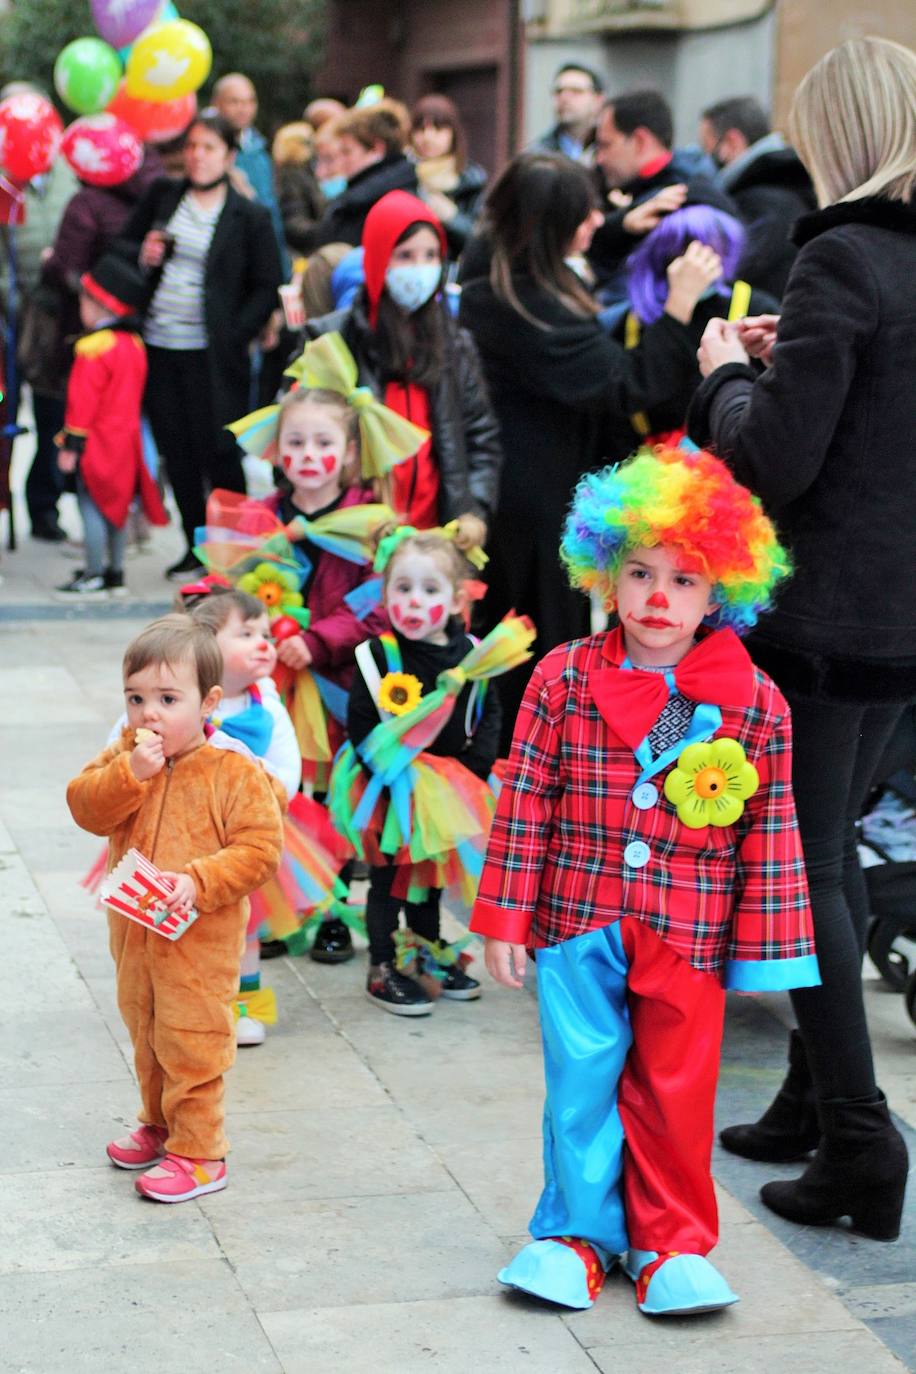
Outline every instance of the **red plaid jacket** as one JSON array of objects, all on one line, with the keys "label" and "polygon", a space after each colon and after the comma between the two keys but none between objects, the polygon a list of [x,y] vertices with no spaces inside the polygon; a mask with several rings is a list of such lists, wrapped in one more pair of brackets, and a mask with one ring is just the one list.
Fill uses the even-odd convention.
[{"label": "red plaid jacket", "polygon": [[[651,691],[667,693],[657,676],[620,668],[626,653],[619,630],[558,646],[537,665],[522,703],[471,924],[473,932],[535,947],[555,944],[628,915],[644,921],[696,968],[724,972],[726,984],[751,990],[819,983],[804,865],[791,786],[791,734],[789,708],[770,678],[756,670],[736,635],[726,630],[707,633],[678,666],[678,688],[687,695],[719,705],[723,721],[713,736],[737,739],[760,774],[760,785],[735,825],[692,830],[682,824],[663,792],[664,772],[653,776],[659,799],[646,809],[636,809],[632,795],[640,770],[633,751],[660,713]],[[646,679],[651,677],[650,712],[645,717]]]}]

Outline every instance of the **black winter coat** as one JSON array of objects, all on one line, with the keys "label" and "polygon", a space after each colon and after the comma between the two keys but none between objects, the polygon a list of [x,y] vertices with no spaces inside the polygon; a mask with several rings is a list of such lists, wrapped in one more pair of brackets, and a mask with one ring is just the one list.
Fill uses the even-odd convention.
[{"label": "black winter coat", "polygon": [[[699,368],[695,360],[691,373],[681,375],[679,379],[672,378],[671,390],[663,401],[644,412],[652,434],[660,434],[681,428],[685,423],[689,405],[701,382]],[[698,350],[705,328],[711,319],[728,317],[731,296],[716,293],[699,301],[687,326],[694,351]],[[778,312],[779,303],[775,298],[755,290],[751,294],[748,315]],[[612,335],[619,343],[624,344],[626,327],[624,314]],[[641,431],[634,428],[634,443],[641,437]]]},{"label": "black winter coat", "polygon": [[[624,458],[639,444],[628,417],[632,412],[657,405],[682,387],[695,369],[695,347],[688,328],[666,315],[645,330],[639,348],[626,353],[592,318],[577,315],[521,274],[513,280],[521,305],[547,328],[533,324],[497,297],[487,277],[464,284],[459,317],[476,341],[501,428],[505,453],[498,512],[489,544],[488,594],[482,605],[486,626],[494,625],[510,608],[530,615],[538,629],[534,661],[560,643],[589,632],[588,598],[570,588],[557,554],[564,520],[578,477],[595,466]],[[504,710],[504,748],[508,741],[530,669],[527,665],[499,680]]]},{"label": "black winter coat", "polygon": [[417,195],[418,186],[415,166],[401,153],[389,155],[355,175],[348,183],[346,188],[327,208],[315,232],[314,247],[340,242],[358,246],[361,241],[365,219],[376,202],[392,190],[403,190]]},{"label": "black winter coat", "polygon": [[739,276],[778,299],[782,297],[797,250],[792,240],[793,225],[801,216],[816,209],[816,198],[810,178],[794,149],[777,142],[778,136],[771,135],[751,147],[742,157],[723,169],[716,182],[734,201],[748,234],[747,244],[738,272]]},{"label": "black winter coat", "polygon": [[[439,517],[442,524],[465,513],[477,514],[489,524],[496,506],[502,457],[499,429],[482,375],[477,351],[470,335],[458,327],[443,306],[445,360],[439,381],[430,395],[432,446],[439,473]],[[377,341],[366,316],[364,289],[350,308],[307,321],[305,339],[339,330],[357,362],[359,384],[369,386],[378,399],[384,399],[386,379],[382,374]]]},{"label": "black winter coat", "polygon": [[916,206],[875,198],[831,205],[800,220],[795,237],[800,248],[787,286],[772,365],[756,383],[749,369],[735,363],[719,368],[704,381],[691,406],[688,431],[698,444],[715,446],[741,481],[758,493],[792,552],[796,572],[755,634],[769,656],[766,661],[783,689],[853,701],[905,700],[916,693],[916,355]]},{"label": "black winter coat", "polygon": [[[204,282],[204,314],[208,340],[207,352],[216,424],[221,427],[244,415],[250,407],[249,389],[250,371],[248,345],[255,339],[277,305],[277,290],[282,280],[279,251],[269,210],[239,194],[229,185],[222,213],[217,220],[207,259]],[[126,224],[118,246],[135,260],[147,231],[169,220],[190,184],[163,178],[152,185]],[[150,278],[150,300],[155,292],[160,273],[155,271]]]}]

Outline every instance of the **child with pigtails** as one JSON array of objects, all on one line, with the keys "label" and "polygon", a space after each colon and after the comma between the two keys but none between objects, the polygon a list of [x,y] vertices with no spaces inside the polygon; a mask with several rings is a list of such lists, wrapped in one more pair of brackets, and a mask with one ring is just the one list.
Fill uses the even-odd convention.
[{"label": "child with pigtails", "polygon": [[504,1284],[573,1308],[591,1307],[609,1269],[622,1257],[642,1313],[671,1316],[726,1307],[738,1299],[707,1257],[717,1240],[717,1212],[710,1170],[714,1105],[726,987],[750,993],[819,984],[804,866],[791,787],[791,730],[788,706],[770,679],[755,668],[737,636],[753,627],[789,566],[761,504],[709,453],[645,448],[627,463],[584,477],[575,493],[560,549],[571,583],[617,612],[616,628],[554,648],[535,668],[522,704],[470,927],[486,939],[486,964],[495,980],[521,988],[528,954],[534,958],[545,1059],[544,1188],[530,1224],[532,1239],[499,1274]]}]

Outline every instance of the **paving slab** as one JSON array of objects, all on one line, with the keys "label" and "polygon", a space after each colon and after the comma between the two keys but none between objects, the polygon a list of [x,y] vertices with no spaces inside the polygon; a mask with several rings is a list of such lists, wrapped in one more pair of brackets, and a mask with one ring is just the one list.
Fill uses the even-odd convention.
[{"label": "paving slab", "polygon": [[163,1261],[122,1265],[96,1282],[87,1282],[87,1275],[79,1270],[4,1275],[0,1288],[0,1340],[2,1368],[10,1374],[111,1374],[115,1371],[175,1370],[187,1374],[281,1374],[284,1370],[255,1314],[251,1311],[226,1261],[216,1258],[196,1261]]},{"label": "paving slab", "polygon": [[[5,1237],[0,1256],[0,1274],[28,1271],[81,1270],[86,1281],[97,1268],[116,1269],[122,1265],[160,1263],[179,1260],[204,1261],[221,1257],[211,1227],[197,1206],[163,1207],[140,1198],[133,1189],[134,1174],[112,1167],[105,1158],[103,1141],[91,1158],[95,1167],[66,1168],[0,1176],[0,1233]],[[106,1281],[117,1286],[119,1279],[113,1274]]]},{"label": "paving slab", "polygon": [[537,1314],[519,1312],[499,1298],[462,1297],[444,1301],[370,1303],[355,1307],[337,1307],[262,1314],[262,1321],[287,1374],[315,1374],[319,1371],[355,1370],[383,1374],[466,1374],[470,1365],[499,1374],[594,1374],[595,1364],[555,1315],[543,1309]]}]

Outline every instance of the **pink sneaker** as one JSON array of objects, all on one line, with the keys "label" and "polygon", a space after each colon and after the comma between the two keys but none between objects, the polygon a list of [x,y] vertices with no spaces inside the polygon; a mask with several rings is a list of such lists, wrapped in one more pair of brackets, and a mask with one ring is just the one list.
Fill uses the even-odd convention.
[{"label": "pink sneaker", "polygon": [[141,1196],[164,1203],[176,1203],[221,1190],[227,1186],[227,1169],[224,1161],[204,1161],[167,1153],[159,1164],[140,1176],[135,1182],[135,1188]]},{"label": "pink sneaker", "polygon": [[112,1163],[120,1168],[130,1170],[147,1168],[154,1161],[163,1157],[165,1153],[164,1146],[168,1133],[166,1128],[152,1125],[142,1124],[127,1136],[108,1143],[106,1149],[107,1155]]}]

